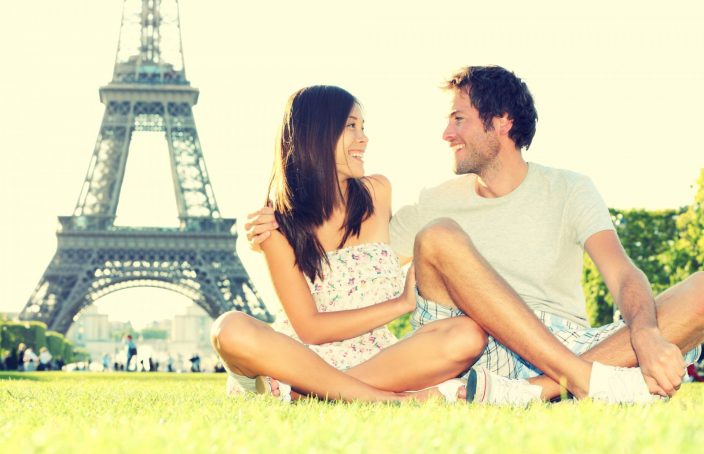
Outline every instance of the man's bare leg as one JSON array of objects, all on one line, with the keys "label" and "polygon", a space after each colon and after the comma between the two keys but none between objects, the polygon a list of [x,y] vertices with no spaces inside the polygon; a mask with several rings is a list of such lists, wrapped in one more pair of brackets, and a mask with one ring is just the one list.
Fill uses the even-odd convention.
[{"label": "man's bare leg", "polygon": [[[687,279],[670,288],[656,297],[658,327],[666,340],[675,344],[685,353],[704,342],[704,272],[696,272]],[[582,355],[581,358],[588,361],[597,361],[605,364],[624,367],[632,367],[637,365],[637,359],[631,343],[629,328],[624,327]],[[554,381],[544,375],[528,381],[543,387],[543,398],[550,399],[560,395],[560,386]],[[661,390],[666,394],[671,394],[672,390]],[[654,380],[648,380],[649,386],[653,385]]]},{"label": "man's bare leg", "polygon": [[435,321],[424,326],[411,336],[383,350],[367,361],[347,370],[346,373],[376,388],[396,392],[421,389],[436,385],[446,380],[456,377],[469,368],[482,354],[487,342],[486,332],[470,318],[462,316]]},{"label": "man's bare leg", "polygon": [[297,389],[321,397],[336,400],[390,401],[403,399],[403,397],[391,392],[379,390],[362,382],[351,376],[339,371],[328,364],[316,354],[300,343],[283,334],[277,332],[264,323],[240,312],[228,312],[216,320],[211,331],[211,339],[214,347],[230,370],[237,374],[252,377],[260,375],[275,377]]},{"label": "man's bare leg", "polygon": [[519,296],[479,253],[468,236],[457,223],[449,219],[439,219],[428,225],[417,235],[414,253],[415,270],[419,289],[423,297],[439,304],[458,307],[496,339],[514,352],[539,368],[554,381],[561,382],[577,397],[584,397],[588,392],[592,363],[575,355],[556,339]]}]

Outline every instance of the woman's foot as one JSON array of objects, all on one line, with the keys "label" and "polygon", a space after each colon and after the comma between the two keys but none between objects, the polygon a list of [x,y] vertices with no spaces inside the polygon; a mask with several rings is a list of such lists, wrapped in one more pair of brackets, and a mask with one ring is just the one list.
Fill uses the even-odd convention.
[{"label": "woman's foot", "polygon": [[259,376],[252,378],[227,371],[226,395],[233,397],[243,396],[248,393],[268,394],[278,398],[285,402],[290,402],[292,392],[290,386],[277,380],[267,376]]},{"label": "woman's foot", "polygon": [[255,378],[251,378],[228,371],[227,374],[226,391],[226,395],[233,397],[245,395],[248,392],[256,392],[255,382]]},{"label": "woman's foot", "polygon": [[291,386],[289,385],[267,376],[258,376],[256,379],[256,392],[259,394],[266,394],[271,395],[286,403],[290,403],[292,399],[291,395],[292,393]]}]

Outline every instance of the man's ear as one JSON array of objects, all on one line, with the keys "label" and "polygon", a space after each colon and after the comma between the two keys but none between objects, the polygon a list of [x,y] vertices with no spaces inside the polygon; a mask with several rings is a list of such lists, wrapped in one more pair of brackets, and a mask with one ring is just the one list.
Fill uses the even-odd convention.
[{"label": "man's ear", "polygon": [[499,132],[500,135],[505,135],[507,136],[511,129],[513,125],[513,120],[509,117],[508,113],[505,113],[501,116],[494,117],[494,129]]}]

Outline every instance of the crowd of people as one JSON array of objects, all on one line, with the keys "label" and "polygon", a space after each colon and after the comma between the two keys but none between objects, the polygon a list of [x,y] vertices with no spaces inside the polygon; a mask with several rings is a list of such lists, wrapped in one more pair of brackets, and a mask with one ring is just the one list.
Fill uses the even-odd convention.
[{"label": "crowd of people", "polygon": [[31,346],[28,346],[24,343],[20,343],[17,347],[5,352],[4,356],[0,361],[0,367],[9,371],[28,371],[26,372],[40,371],[61,370],[64,364],[61,357],[54,358],[50,352],[46,347],[40,347],[38,355]]},{"label": "crowd of people", "polygon": [[[208,371],[217,372],[225,372],[222,364],[218,361],[207,360],[204,368],[202,364],[201,355],[197,352],[193,353],[184,360],[183,355],[179,354],[175,356],[168,352],[158,355],[148,354],[139,356],[136,342],[132,335],[124,335],[121,348],[113,354],[104,353],[98,362],[90,358],[85,361],[79,361],[69,366],[68,370],[74,370],[124,372],[204,372]],[[28,346],[24,343],[20,343],[17,347],[3,352],[0,358],[0,370],[25,372],[63,370],[65,365],[62,357],[54,357],[46,346],[39,348],[38,353],[32,346]]]}]

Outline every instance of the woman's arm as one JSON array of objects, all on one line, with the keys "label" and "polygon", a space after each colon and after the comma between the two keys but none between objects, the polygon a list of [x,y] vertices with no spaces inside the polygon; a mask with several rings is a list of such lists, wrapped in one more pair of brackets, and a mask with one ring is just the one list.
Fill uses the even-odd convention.
[{"label": "woman's arm", "polygon": [[347,339],[357,336],[383,325],[410,311],[415,308],[415,282],[413,268],[409,270],[404,291],[399,297],[363,308],[331,312],[319,312],[302,272],[295,264],[295,258],[293,250],[283,235],[278,231],[273,231],[270,237],[262,246],[273,284],[284,310],[296,333],[303,342],[309,344],[319,344]]}]

